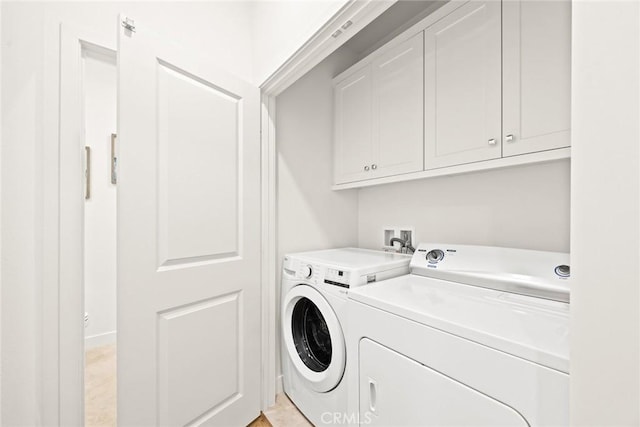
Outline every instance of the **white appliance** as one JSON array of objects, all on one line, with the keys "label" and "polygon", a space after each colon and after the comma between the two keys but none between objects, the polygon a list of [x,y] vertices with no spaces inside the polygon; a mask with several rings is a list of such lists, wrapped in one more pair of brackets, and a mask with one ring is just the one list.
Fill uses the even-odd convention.
[{"label": "white appliance", "polygon": [[411,257],[406,255],[353,248],[344,248],[286,255],[283,264],[281,293],[282,297],[282,362],[284,391],[305,416],[315,425],[334,424],[346,417],[347,403],[347,388],[343,377],[347,368],[347,359],[345,339],[347,293],[353,289],[377,281],[408,274]]},{"label": "white appliance", "polygon": [[489,247],[439,244],[420,244],[411,260],[411,274],[350,291],[348,305],[349,323],[347,349],[355,364],[348,377],[348,413],[352,415],[352,424],[370,425],[471,426],[560,426],[569,424],[569,254]]}]

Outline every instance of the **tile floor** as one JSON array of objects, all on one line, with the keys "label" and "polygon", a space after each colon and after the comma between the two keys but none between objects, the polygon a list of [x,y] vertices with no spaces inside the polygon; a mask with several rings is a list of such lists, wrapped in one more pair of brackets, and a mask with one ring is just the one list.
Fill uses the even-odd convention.
[{"label": "tile floor", "polygon": [[117,402],[116,397],[116,344],[112,344],[88,349],[85,351],[85,426],[89,427],[108,426],[116,426],[116,406]]},{"label": "tile floor", "polygon": [[274,427],[308,427],[312,425],[299,411],[288,398],[284,393],[276,395],[276,404],[263,413]]},{"label": "tile floor", "polygon": [[[116,345],[112,344],[88,349],[85,354],[85,427],[117,426],[116,411]],[[249,427],[308,427],[312,425],[296,408],[284,393],[276,395],[276,404],[263,413],[265,414],[255,420]]]}]

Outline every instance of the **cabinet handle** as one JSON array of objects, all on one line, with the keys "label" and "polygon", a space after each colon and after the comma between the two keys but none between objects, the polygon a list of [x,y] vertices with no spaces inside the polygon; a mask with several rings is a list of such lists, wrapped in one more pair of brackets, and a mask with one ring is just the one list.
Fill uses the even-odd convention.
[{"label": "cabinet handle", "polygon": [[507,142],[513,142],[514,140],[514,135],[512,134],[508,134],[510,135],[506,135],[505,140]]},{"label": "cabinet handle", "polygon": [[366,166],[364,166],[364,170],[366,171],[370,171],[368,170],[370,169],[368,165]]},{"label": "cabinet handle", "polygon": [[492,139],[494,138],[488,140],[488,144],[493,146],[494,145],[496,144],[496,139]]},{"label": "cabinet handle", "polygon": [[376,164],[372,164],[371,167],[372,171],[373,170],[377,169],[377,165]]}]

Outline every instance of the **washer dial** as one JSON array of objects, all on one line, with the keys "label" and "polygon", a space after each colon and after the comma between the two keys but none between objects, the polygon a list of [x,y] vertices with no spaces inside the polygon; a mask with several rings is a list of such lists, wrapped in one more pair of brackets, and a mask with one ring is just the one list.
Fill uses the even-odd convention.
[{"label": "washer dial", "polygon": [[566,265],[560,265],[554,268],[554,270],[556,274],[557,275],[564,278],[566,277],[570,277],[570,266]]},{"label": "washer dial", "polygon": [[442,260],[444,256],[444,252],[439,249],[435,249],[430,251],[426,254],[426,258],[428,262],[432,263],[436,263]]},{"label": "washer dial", "polygon": [[309,278],[312,276],[313,272],[312,266],[311,265],[307,265],[302,267],[301,268],[301,273],[304,278]]}]

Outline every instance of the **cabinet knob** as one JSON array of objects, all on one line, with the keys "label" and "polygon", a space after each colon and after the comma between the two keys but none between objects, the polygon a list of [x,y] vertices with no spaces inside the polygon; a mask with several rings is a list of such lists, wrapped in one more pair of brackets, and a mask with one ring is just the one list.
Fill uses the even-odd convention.
[{"label": "cabinet knob", "polygon": [[376,164],[372,164],[371,167],[372,171],[373,170],[377,169],[377,165]]},{"label": "cabinet knob", "polygon": [[512,134],[508,134],[510,135],[506,135],[505,140],[507,142],[513,142],[514,140],[514,135]]},{"label": "cabinet knob", "polygon": [[488,140],[488,144],[493,146],[494,145],[496,144],[496,139],[493,138]]},{"label": "cabinet knob", "polygon": [[366,171],[370,171],[368,170],[370,169],[368,165],[366,166],[364,166],[364,170]]}]

